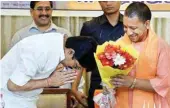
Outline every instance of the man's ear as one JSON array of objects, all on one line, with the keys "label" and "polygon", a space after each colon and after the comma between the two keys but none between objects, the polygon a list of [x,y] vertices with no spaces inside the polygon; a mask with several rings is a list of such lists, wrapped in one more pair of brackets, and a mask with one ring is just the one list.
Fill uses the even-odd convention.
[{"label": "man's ear", "polygon": [[146,28],[149,29],[150,27],[150,20],[147,20],[145,23]]},{"label": "man's ear", "polygon": [[30,8],[30,13],[32,17],[33,15],[33,10],[34,9]]},{"label": "man's ear", "polygon": [[68,35],[66,34],[64,34],[64,42],[65,44],[68,37]]}]

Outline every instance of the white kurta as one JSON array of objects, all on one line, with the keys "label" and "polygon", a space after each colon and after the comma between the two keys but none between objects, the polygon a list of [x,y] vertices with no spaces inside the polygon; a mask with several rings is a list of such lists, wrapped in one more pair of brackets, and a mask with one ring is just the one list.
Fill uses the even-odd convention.
[{"label": "white kurta", "polygon": [[14,83],[17,85],[22,86],[26,84],[29,80],[34,79],[41,79],[49,77],[49,75],[53,72],[60,61],[64,59],[63,34],[55,33],[49,33],[45,34],[40,34],[35,36],[31,36],[24,39],[18,43],[4,56],[0,62],[2,70],[2,88],[3,96],[5,103],[5,108],[36,108],[36,101],[38,97],[38,96],[42,91],[42,89],[38,89],[30,91],[18,92],[12,92],[7,89],[7,82],[9,79]]}]

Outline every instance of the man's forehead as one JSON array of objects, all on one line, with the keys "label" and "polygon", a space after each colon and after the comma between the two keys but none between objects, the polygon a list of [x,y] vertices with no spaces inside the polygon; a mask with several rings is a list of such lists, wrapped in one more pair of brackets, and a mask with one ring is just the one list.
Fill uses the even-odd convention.
[{"label": "man's forehead", "polygon": [[123,18],[124,19],[134,19],[139,20],[139,17],[136,15],[132,16],[128,16],[124,15]]},{"label": "man's forehead", "polygon": [[134,23],[135,24],[141,22],[137,16],[132,17],[124,16],[123,19],[123,23],[126,24],[133,24]]},{"label": "man's forehead", "polygon": [[51,6],[49,1],[38,1],[40,2],[36,2],[35,6],[37,7],[38,6]]}]

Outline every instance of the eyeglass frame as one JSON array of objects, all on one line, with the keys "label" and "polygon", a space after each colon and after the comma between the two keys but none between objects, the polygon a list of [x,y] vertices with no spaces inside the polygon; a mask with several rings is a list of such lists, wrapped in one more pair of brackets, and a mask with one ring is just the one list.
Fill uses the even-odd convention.
[{"label": "eyeglass frame", "polygon": [[39,12],[43,12],[44,9],[46,13],[47,12],[54,10],[52,9],[54,8],[48,7],[50,6],[44,7],[38,6],[40,7],[36,7],[32,10],[35,10]]}]

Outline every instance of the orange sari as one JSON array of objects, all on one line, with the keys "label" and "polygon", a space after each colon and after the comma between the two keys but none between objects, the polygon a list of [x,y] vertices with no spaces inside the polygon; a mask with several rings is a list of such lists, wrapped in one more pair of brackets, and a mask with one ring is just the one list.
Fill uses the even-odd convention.
[{"label": "orange sari", "polygon": [[[149,92],[137,89],[130,90],[129,88],[118,88],[116,92],[116,99],[117,103],[115,108],[170,108],[170,47],[162,39],[158,38],[156,34],[150,29],[149,30],[149,31],[147,39],[141,44],[139,42],[140,49],[137,49],[140,53],[139,57],[138,62],[135,67],[131,72],[130,75],[135,77],[139,79],[149,79],[152,86],[156,92]],[[133,45],[126,34],[124,34],[126,35],[119,40],[119,41],[123,41],[125,44],[129,45]],[[135,44],[134,47],[136,47]]]}]

